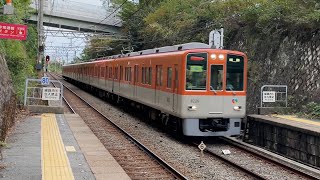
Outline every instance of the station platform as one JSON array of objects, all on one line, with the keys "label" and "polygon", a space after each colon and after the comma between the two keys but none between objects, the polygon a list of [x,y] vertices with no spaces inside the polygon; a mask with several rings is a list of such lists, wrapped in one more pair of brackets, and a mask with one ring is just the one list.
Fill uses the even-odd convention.
[{"label": "station platform", "polygon": [[35,180],[39,179],[46,180],[54,180],[59,179],[63,180],[82,179],[112,180],[117,179],[121,179],[126,180],[130,178],[105,148],[99,140],[81,118],[76,114],[39,114],[41,115],[31,116],[17,123],[15,128],[7,140],[6,145],[2,150],[2,155],[0,175],[0,179],[17,180]]},{"label": "station platform", "polygon": [[320,168],[320,120],[312,119],[300,118],[296,116],[292,115],[247,115],[247,123],[245,131],[245,136],[244,140],[248,142],[280,154],[292,159],[303,163],[311,166]]}]

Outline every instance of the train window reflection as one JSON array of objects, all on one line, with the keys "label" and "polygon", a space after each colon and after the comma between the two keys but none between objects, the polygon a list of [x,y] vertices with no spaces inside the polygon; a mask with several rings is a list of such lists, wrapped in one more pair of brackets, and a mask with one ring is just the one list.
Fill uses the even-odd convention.
[{"label": "train window reflection", "polygon": [[210,86],[210,90],[214,91],[215,90],[222,90],[223,80],[223,65],[211,65],[211,71]]},{"label": "train window reflection", "polygon": [[192,53],[187,55],[187,59],[186,78],[186,90],[206,90],[207,70],[207,53]]},{"label": "train window reflection", "polygon": [[244,58],[240,56],[232,55],[228,55],[227,58],[227,80],[226,85],[227,83],[226,90],[229,91],[243,91],[244,71]]}]

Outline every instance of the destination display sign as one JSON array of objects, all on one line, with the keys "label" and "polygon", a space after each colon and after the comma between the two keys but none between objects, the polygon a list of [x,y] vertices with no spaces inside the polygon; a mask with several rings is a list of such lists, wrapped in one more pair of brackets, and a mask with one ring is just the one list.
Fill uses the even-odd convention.
[{"label": "destination display sign", "polygon": [[3,39],[13,39],[22,40],[26,40],[27,34],[27,26],[25,25],[15,24],[11,24],[0,22],[0,38]]}]

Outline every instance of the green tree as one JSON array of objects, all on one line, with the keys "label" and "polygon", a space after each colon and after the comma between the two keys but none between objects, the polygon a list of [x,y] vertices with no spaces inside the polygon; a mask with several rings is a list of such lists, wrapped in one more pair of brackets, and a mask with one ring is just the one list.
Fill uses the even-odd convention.
[{"label": "green tree", "polygon": [[14,11],[14,15],[6,15],[0,16],[0,22],[19,24],[26,24],[28,27],[27,40],[25,41],[2,39],[0,41],[0,52],[5,58],[7,62],[9,70],[10,70],[13,83],[15,89],[17,94],[18,100],[22,101],[24,90],[24,82],[27,77],[31,77],[35,75],[34,68],[36,60],[37,44],[37,35],[36,26],[27,24],[22,20],[28,18],[30,15],[31,10],[28,8],[30,4],[31,0],[13,0]]}]

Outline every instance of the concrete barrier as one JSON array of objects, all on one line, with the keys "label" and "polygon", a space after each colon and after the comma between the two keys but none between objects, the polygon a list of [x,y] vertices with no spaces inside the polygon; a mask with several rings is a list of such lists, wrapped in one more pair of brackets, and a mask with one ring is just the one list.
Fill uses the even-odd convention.
[{"label": "concrete barrier", "polygon": [[250,143],[264,148],[274,152],[279,153],[289,158],[314,166],[320,167],[320,131],[299,127],[299,123],[295,126],[290,125],[277,122],[278,119],[273,117],[257,115],[248,115],[247,120],[246,134],[245,141]]}]

